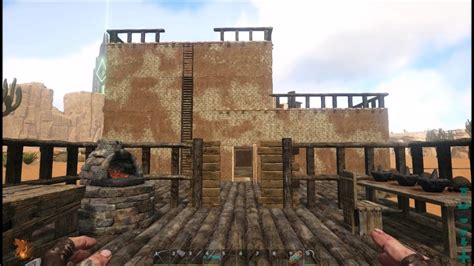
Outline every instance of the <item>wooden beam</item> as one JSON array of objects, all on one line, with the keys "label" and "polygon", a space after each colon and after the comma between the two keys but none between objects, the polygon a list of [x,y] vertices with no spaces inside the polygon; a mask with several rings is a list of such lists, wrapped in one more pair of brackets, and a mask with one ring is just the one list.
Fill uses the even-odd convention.
[{"label": "wooden beam", "polygon": [[235,41],[239,41],[239,32],[237,29],[235,32]]},{"label": "wooden beam", "polygon": [[[412,158],[413,174],[421,175],[424,171],[423,154],[423,147],[419,146],[412,146],[410,149]],[[415,200],[415,206],[416,212],[418,212],[422,213],[426,212],[426,203],[421,201]]]},{"label": "wooden beam", "polygon": [[223,41],[224,41],[224,31],[220,31],[220,40]]},{"label": "wooden beam", "polygon": [[332,108],[337,108],[337,96],[336,95],[332,95]]},{"label": "wooden beam", "polygon": [[351,108],[353,107],[353,96],[348,96],[348,107]]},{"label": "wooden beam", "polygon": [[252,41],[253,39],[253,32],[251,29],[249,32],[249,41]]},{"label": "wooden beam", "polygon": [[145,43],[146,32],[145,34],[145,32],[141,32],[141,43]]},{"label": "wooden beam", "polygon": [[197,138],[193,140],[193,146],[192,155],[193,161],[192,166],[193,170],[192,191],[192,207],[201,207],[202,203],[202,176],[203,154],[203,139]]},{"label": "wooden beam", "polygon": [[283,172],[283,203],[285,208],[292,208],[293,206],[292,199],[293,201],[292,195],[292,191],[291,187],[292,183],[292,142],[291,138],[283,138],[282,140],[283,154],[282,152]]},{"label": "wooden beam", "polygon": [[448,207],[442,206],[441,208],[443,224],[443,238],[445,253],[451,258],[456,258],[457,254],[456,228],[455,223],[455,218],[454,214],[455,208],[454,206]]},{"label": "wooden beam", "polygon": [[[66,175],[69,176],[77,176],[78,155],[78,147],[76,146],[70,146],[68,147],[67,148],[67,166]],[[66,184],[74,184],[76,183],[75,179],[74,181],[67,181]]]},{"label": "wooden beam", "polygon": [[378,98],[379,108],[385,108],[385,104],[384,100],[385,96],[381,95],[377,96]]},{"label": "wooden beam", "polygon": [[52,178],[53,158],[53,154],[54,146],[50,145],[43,145],[41,146],[40,147],[40,179],[50,179]]},{"label": "wooden beam", "polygon": [[16,143],[12,144],[8,144],[7,154],[6,175],[6,184],[17,184],[21,182],[21,177],[23,157],[23,145],[22,145]]},{"label": "wooden beam", "polygon": [[367,95],[363,95],[362,98],[362,106],[363,108],[367,108],[368,106]]},{"label": "wooden beam", "polygon": [[142,148],[142,164],[143,174],[146,175],[150,174],[150,169],[151,153],[151,149],[149,148]]},{"label": "wooden beam", "polygon": [[450,180],[453,178],[452,173],[452,164],[451,151],[451,147],[446,145],[441,145],[436,146],[437,157],[439,172],[439,177],[441,178],[445,178]]},{"label": "wooden beam", "polygon": [[[374,169],[374,148],[372,147],[365,147],[364,150],[364,155],[365,169],[366,175],[371,176],[372,176],[372,173],[371,173]],[[366,188],[366,198],[371,201],[376,202],[376,191],[370,188]]]},{"label": "wooden beam", "polygon": [[[172,208],[176,208],[179,204],[179,180],[171,180],[171,188],[170,195],[171,193],[170,200],[170,207]],[[171,157],[171,175],[179,175],[179,148],[172,148]]]},{"label": "wooden beam", "polygon": [[[336,148],[336,159],[337,175],[340,176],[345,169],[345,148],[341,147],[337,147],[339,148]],[[337,190],[338,206],[341,210],[342,207],[341,196],[341,192],[340,183],[338,179],[337,186]]]},{"label": "wooden beam", "polygon": [[[308,176],[313,175],[315,175],[314,154],[314,148],[307,148],[306,151],[306,171]],[[316,203],[315,186],[315,181],[313,180],[307,180],[307,203],[309,208],[314,207],[315,203]]]},{"label": "wooden beam", "polygon": [[133,33],[129,32],[127,34],[127,43],[132,43],[132,34]]},{"label": "wooden beam", "polygon": [[325,100],[325,96],[322,96],[320,97],[321,101],[321,108],[326,108]]}]

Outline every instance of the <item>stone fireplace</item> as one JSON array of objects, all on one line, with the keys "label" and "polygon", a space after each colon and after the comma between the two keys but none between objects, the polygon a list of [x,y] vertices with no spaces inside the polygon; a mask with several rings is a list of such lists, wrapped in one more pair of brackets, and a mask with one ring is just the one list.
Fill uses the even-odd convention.
[{"label": "stone fireplace", "polygon": [[80,175],[80,184],[86,186],[86,191],[79,210],[79,232],[82,234],[93,234],[97,235],[108,234],[118,234],[130,230],[147,227],[153,220],[155,212],[155,208],[154,185],[150,182],[146,182],[143,176],[141,168],[137,160],[131,153],[124,149],[119,141],[106,141],[100,140],[96,149],[91,153],[82,167]]}]

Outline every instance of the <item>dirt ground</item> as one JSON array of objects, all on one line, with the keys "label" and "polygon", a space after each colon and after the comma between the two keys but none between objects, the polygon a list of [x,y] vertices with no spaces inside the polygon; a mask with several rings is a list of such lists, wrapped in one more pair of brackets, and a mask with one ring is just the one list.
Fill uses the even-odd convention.
[{"label": "dirt ground", "polygon": [[[469,159],[454,158],[452,159],[453,171],[453,176],[461,175],[471,180],[471,174],[469,166]],[[22,181],[35,180],[39,178],[39,158],[29,165],[23,163],[22,170]],[[62,162],[55,161],[53,164],[53,176],[64,176],[66,173],[66,162]],[[424,157],[424,164],[426,172],[431,172],[433,168],[437,168],[437,157]],[[439,206],[427,203],[427,212],[440,216],[441,210]],[[391,155],[391,167],[395,169],[395,158]],[[411,161],[411,157],[407,155],[407,165],[412,169]],[[2,183],[3,185],[5,182],[5,169],[3,166]],[[84,163],[85,162],[78,162],[78,172]],[[25,152],[37,151],[33,148],[29,149],[25,149]],[[414,208],[414,201],[410,199],[410,206]],[[397,201],[397,197],[393,197],[389,200]]]}]

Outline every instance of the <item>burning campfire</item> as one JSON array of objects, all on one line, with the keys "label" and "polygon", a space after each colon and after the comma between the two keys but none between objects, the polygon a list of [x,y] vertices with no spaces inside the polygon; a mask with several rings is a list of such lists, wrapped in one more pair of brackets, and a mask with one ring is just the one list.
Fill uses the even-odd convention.
[{"label": "burning campfire", "polygon": [[32,248],[31,243],[26,240],[16,239],[14,240],[16,247],[17,245],[15,256],[21,260],[25,260],[30,258],[32,254]]},{"label": "burning campfire", "polygon": [[108,172],[110,177],[113,178],[128,178],[129,176],[130,175],[119,170],[111,169],[109,169]]}]

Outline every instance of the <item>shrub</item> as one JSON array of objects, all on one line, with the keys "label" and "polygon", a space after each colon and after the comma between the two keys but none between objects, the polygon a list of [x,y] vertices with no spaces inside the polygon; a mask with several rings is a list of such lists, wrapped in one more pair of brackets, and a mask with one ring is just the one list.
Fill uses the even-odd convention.
[{"label": "shrub", "polygon": [[426,141],[445,140],[453,140],[454,138],[454,136],[453,131],[448,130],[448,131],[442,130],[444,129],[438,128],[440,129],[435,129],[427,130],[426,137]]},{"label": "shrub", "polygon": [[28,165],[35,161],[38,157],[39,152],[25,152],[27,153],[23,153],[23,162]]}]

